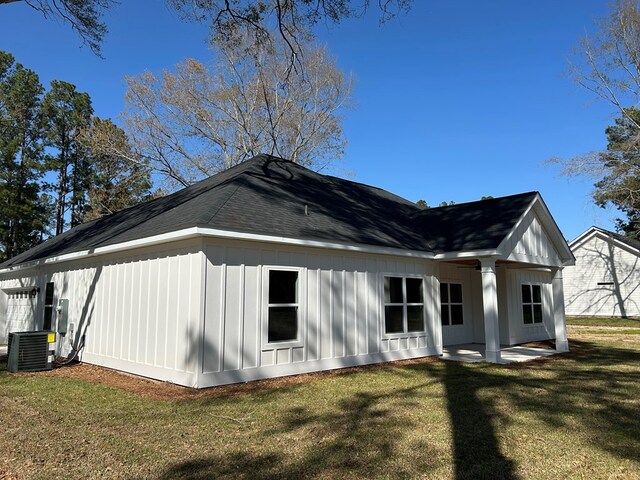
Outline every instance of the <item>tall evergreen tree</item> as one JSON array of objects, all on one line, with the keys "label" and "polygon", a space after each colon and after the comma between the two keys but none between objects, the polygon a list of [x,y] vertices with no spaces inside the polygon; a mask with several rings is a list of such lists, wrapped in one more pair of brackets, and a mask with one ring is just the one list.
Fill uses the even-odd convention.
[{"label": "tall evergreen tree", "polygon": [[152,195],[150,191],[152,183],[149,169],[147,165],[135,156],[125,132],[110,120],[93,117],[90,128],[84,131],[81,138],[81,143],[89,154],[91,165],[91,181],[87,193],[88,206],[84,213],[83,221],[88,221],[132,206],[159,194]]},{"label": "tall evergreen tree", "polygon": [[81,223],[86,205],[86,194],[90,184],[90,167],[86,151],[78,140],[80,133],[89,126],[93,111],[89,94],[77,92],[75,85],[62,81],[51,81],[51,89],[44,96],[42,107],[42,114],[46,130],[45,137],[45,144],[52,149],[54,153],[47,155],[47,166],[57,174],[57,185],[55,185],[56,201],[56,210],[55,219],[57,235],[63,232],[67,223],[66,218],[68,211],[70,226],[72,227]]},{"label": "tall evergreen tree", "polygon": [[47,226],[47,209],[41,197],[39,180],[43,174],[40,111],[40,98],[43,88],[36,73],[15,62],[12,55],[0,51],[0,258],[6,259],[18,254],[37,244],[41,240]]},{"label": "tall evergreen tree", "polygon": [[618,229],[627,236],[636,238],[640,237],[640,127],[640,110],[634,107],[625,109],[624,115],[615,120],[615,124],[608,127],[605,131],[608,140],[607,149],[599,154],[601,179],[595,183],[594,199],[600,205],[612,204],[625,214],[626,218],[617,220]]}]

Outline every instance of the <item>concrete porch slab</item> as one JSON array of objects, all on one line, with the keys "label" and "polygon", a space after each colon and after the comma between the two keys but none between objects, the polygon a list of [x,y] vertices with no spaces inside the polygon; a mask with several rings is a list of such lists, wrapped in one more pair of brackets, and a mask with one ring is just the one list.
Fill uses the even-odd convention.
[{"label": "concrete porch slab", "polygon": [[[555,350],[540,348],[516,346],[505,346],[500,348],[501,358],[500,364],[507,364],[517,362],[523,362],[543,357],[554,355],[560,353]],[[448,346],[443,348],[443,354],[441,358],[445,360],[449,360],[467,362],[480,362],[485,361],[485,344],[465,344],[463,345]]]}]

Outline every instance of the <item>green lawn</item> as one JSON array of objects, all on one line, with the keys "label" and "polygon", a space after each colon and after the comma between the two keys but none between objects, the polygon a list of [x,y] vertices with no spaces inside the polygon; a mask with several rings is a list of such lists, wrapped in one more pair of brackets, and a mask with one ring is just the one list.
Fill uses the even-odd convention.
[{"label": "green lawn", "polygon": [[466,364],[434,360],[353,371],[343,375],[322,375],[299,381],[186,399],[151,399],[119,389],[59,376],[14,376],[0,365],[0,478],[149,478],[172,479],[240,478],[435,478],[477,479],[640,478],[640,335],[601,336],[586,335],[571,337],[571,353],[546,360],[506,367],[484,364]]},{"label": "green lawn", "polygon": [[636,318],[605,317],[567,317],[566,321],[567,325],[586,326],[628,327],[635,327],[640,328],[640,319]]}]

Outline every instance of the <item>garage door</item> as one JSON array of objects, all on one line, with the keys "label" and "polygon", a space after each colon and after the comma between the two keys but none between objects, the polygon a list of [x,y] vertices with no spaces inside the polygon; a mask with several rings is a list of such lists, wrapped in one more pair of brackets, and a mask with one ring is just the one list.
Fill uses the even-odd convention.
[{"label": "garage door", "polygon": [[7,303],[7,317],[6,315],[7,325],[6,332],[4,332],[4,339],[8,338],[8,333],[14,332],[35,330],[35,317],[36,295],[30,291],[24,291],[12,292],[8,294]]}]

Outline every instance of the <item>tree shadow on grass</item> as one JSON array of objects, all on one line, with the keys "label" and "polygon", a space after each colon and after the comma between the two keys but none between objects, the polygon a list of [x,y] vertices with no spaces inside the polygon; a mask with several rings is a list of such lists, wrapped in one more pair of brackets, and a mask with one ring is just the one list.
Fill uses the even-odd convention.
[{"label": "tree shadow on grass", "polygon": [[[640,464],[638,454],[640,448],[640,351],[609,345],[605,347],[591,342],[575,340],[571,342],[572,353],[566,356],[569,361],[560,363],[552,360],[531,365],[531,369],[545,372],[544,378],[528,376],[516,377],[522,387],[505,389],[511,402],[520,408],[534,411],[551,427],[572,428],[571,418],[589,429],[594,445],[613,456]],[[537,395],[526,395],[527,389],[536,391]],[[515,364],[514,369],[524,368]]]},{"label": "tree shadow on grass", "polygon": [[[503,375],[493,366],[471,366],[461,363],[447,361],[442,369],[433,364],[413,367],[427,370],[431,375],[441,378],[446,389],[447,403],[452,425],[456,478],[516,478],[515,464],[501,453],[494,423],[510,421],[495,409],[495,403],[498,398],[520,412],[531,412],[552,429],[564,429],[570,432],[578,423],[581,434],[591,438],[593,445],[618,458],[638,462],[640,447],[640,351],[622,348],[605,348],[595,343],[571,341],[572,353],[520,364],[514,364],[501,368],[518,371],[519,375]],[[485,389],[489,394],[479,398],[478,393]]]},{"label": "tree shadow on grass", "polygon": [[[530,413],[551,429],[564,429],[569,436],[572,428],[578,428],[581,442],[586,441],[616,458],[638,463],[637,453],[640,449],[640,351],[615,347],[604,348],[599,344],[571,341],[572,353],[533,362],[503,367],[492,365],[472,365],[454,362],[428,362],[401,367],[397,373],[422,371],[430,381],[409,388],[385,391],[373,384],[338,401],[335,408],[317,414],[312,405],[293,406],[282,414],[278,429],[258,433],[264,437],[252,441],[251,449],[226,452],[172,465],[161,475],[162,479],[249,478],[263,479],[323,477],[407,477],[428,473],[453,462],[454,478],[461,480],[474,478],[517,479],[517,464],[501,450],[499,427],[512,420],[509,414],[502,414],[497,402],[508,404],[510,410]],[[432,393],[428,388],[434,381],[442,383],[451,424],[453,461],[448,446],[431,442],[426,435],[408,435],[419,426],[413,414],[422,419],[421,398]],[[287,437],[286,442],[314,438],[311,447],[298,449],[274,444],[280,437]]]},{"label": "tree shadow on grass", "polygon": [[428,364],[424,367],[434,376],[441,379],[444,384],[448,411],[451,420],[455,474],[455,479],[517,479],[515,462],[502,453],[496,433],[495,420],[499,415],[492,402],[479,396],[479,391],[487,386],[484,378],[477,376],[475,371],[471,372],[464,363],[445,361],[443,369]]},{"label": "tree shadow on grass", "polygon": [[[194,480],[225,477],[266,479],[327,477],[342,478],[347,476],[365,478],[391,475],[397,478],[409,478],[417,471],[426,473],[445,462],[449,451],[430,444],[424,439],[406,441],[406,434],[416,427],[416,423],[406,415],[399,415],[394,407],[412,406],[412,398],[418,398],[426,388],[435,382],[428,382],[411,387],[378,394],[373,391],[359,391],[337,402],[337,408],[329,412],[315,413],[306,407],[292,406],[282,416],[278,429],[259,433],[263,438],[253,442],[258,446],[246,451],[239,451],[197,459],[171,466],[160,478],[164,479],[185,478]],[[283,437],[287,437],[289,442],[296,438],[313,439],[309,446],[302,449],[292,448],[290,443],[275,451],[260,451],[262,445],[272,446]],[[414,452],[410,463],[399,461],[400,448]]]}]

